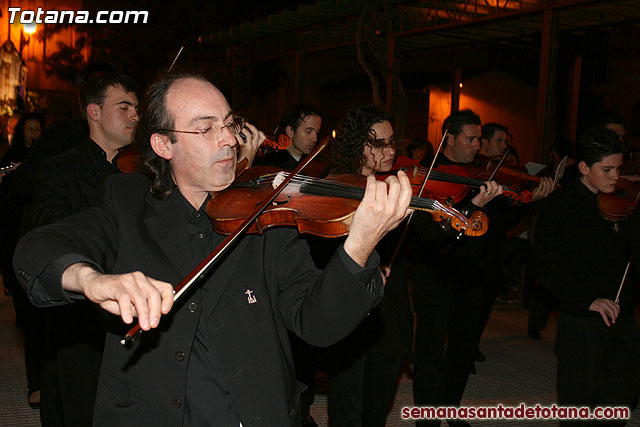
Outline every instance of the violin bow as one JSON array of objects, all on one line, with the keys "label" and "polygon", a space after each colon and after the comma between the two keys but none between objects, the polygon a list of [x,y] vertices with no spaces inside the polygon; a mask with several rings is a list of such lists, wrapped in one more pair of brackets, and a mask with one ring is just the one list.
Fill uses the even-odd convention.
[{"label": "violin bow", "polygon": [[[434,155],[429,168],[422,183],[421,187],[418,193],[417,197],[421,197],[428,180],[435,165],[438,156],[448,133],[448,125],[444,130],[442,138]],[[405,226],[401,235],[398,242],[388,266],[390,269],[399,254],[401,247],[408,230],[414,211],[409,214]]]},{"label": "violin bow", "polygon": [[[305,167],[328,145],[330,138],[325,138],[325,140],[318,144],[312,152],[274,189],[238,227],[235,231],[231,234],[211,253],[184,279],[174,288],[174,303],[195,283],[203,279],[205,275],[210,269],[215,261],[226,252],[251,225],[258,217],[273,201],[285,188],[290,181]],[[125,345],[132,341],[136,335],[142,332],[139,322],[133,327],[132,327],[120,341],[121,345]]]},{"label": "violin bow", "polygon": [[511,149],[510,147],[507,147],[502,157],[498,163],[496,167],[487,181],[492,181],[496,174],[506,158]]},{"label": "violin bow", "polygon": [[169,74],[172,70],[177,61],[181,54],[181,53],[185,47],[186,43],[187,42],[183,42],[178,52],[170,66],[167,71],[167,74]]},{"label": "violin bow", "polygon": [[627,263],[624,274],[619,287],[615,300],[615,303],[618,304],[620,299],[620,295],[627,277],[628,273],[631,263],[631,258]]}]

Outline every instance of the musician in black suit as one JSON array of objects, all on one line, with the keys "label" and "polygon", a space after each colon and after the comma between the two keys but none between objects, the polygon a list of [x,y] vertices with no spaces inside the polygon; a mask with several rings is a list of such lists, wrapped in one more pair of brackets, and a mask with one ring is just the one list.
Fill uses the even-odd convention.
[{"label": "musician in black suit", "polygon": [[128,327],[115,316],[108,332],[95,407],[94,426],[155,425],[286,426],[294,422],[300,388],[295,380],[287,334],[287,328],[314,345],[327,346],[348,334],[380,299],[383,290],[374,248],[380,239],[404,218],[412,192],[406,176],[382,182],[369,179],[364,198],[354,215],[349,236],[322,273],[314,268],[306,247],[293,229],[283,228],[245,237],[174,306],[172,288],[224,239],[211,229],[204,207],[234,180],[239,132],[244,132],[244,121],[233,113],[220,91],[199,76],[177,75],[165,77],[149,89],[134,139],[147,175],[120,175],[108,178],[103,203],[52,225],[34,230],[20,242],[14,261],[20,280],[36,304],[43,305],[66,304],[85,297],[130,324],[136,316],[145,332],[130,348],[118,343]]},{"label": "musician in black suit", "polygon": [[[627,221],[613,221],[604,218],[599,211],[598,200],[600,194],[613,192],[618,181],[626,147],[614,131],[601,128],[594,128],[587,131],[580,139],[576,148],[576,161],[580,176],[570,181],[543,203],[536,222],[533,258],[534,272],[537,278],[558,299],[559,309],[557,344],[557,381],[558,403],[565,406],[632,406],[636,404],[640,389],[640,336],[633,310],[637,283],[631,267],[624,286],[620,286],[632,254],[638,256],[638,244],[640,211],[636,208]],[[562,423],[562,425],[593,425],[584,421]],[[624,421],[616,422],[610,421],[605,425],[625,425]]]}]

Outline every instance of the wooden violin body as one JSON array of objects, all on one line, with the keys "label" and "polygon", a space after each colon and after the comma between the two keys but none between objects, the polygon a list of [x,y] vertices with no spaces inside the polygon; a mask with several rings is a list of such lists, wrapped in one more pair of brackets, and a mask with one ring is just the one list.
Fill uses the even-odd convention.
[{"label": "wooden violin body", "polygon": [[599,210],[601,214],[605,219],[613,221],[624,221],[632,214],[640,200],[640,189],[638,185],[624,178],[620,178],[617,182],[615,191],[611,193],[599,193],[597,201]]},{"label": "wooden violin body", "polygon": [[[489,176],[484,179],[477,177],[482,175],[475,174],[474,166],[453,164],[451,165],[439,165],[433,169],[425,188],[426,195],[434,198],[439,201],[446,202],[451,199],[454,204],[460,202],[467,194],[471,187],[478,187],[482,185],[488,180]],[[503,186],[503,196],[507,197],[514,203],[529,203],[532,199],[532,193],[527,190],[517,190],[499,181]],[[411,182],[416,185],[421,185],[427,171],[428,170],[419,166],[408,171]]]},{"label": "wooden violin body", "polygon": [[[493,178],[500,183],[516,190],[521,191],[528,188],[533,184],[539,184],[541,181],[541,177],[530,175],[524,166],[516,165],[501,165]],[[487,180],[491,177],[496,167],[498,167],[498,162],[483,156],[477,156],[475,161],[470,164],[467,170],[470,176],[478,179]]]},{"label": "wooden violin body", "polygon": [[[352,175],[338,175],[323,179],[301,176],[295,178],[265,210],[247,232],[261,233],[269,227],[284,225],[296,226],[301,233],[308,233],[324,237],[335,237],[347,235],[355,212],[364,194],[366,178]],[[256,167],[248,170],[226,190],[215,195],[208,204],[207,211],[215,231],[222,234],[227,234],[235,229],[238,223],[244,219],[249,211],[255,208],[257,202],[273,190],[272,185],[280,170],[270,167]],[[411,203],[412,208],[430,212],[436,221],[445,223],[469,236],[478,236],[484,234],[488,228],[488,218],[481,212],[477,212],[468,219],[457,211],[434,200],[414,197]]]}]

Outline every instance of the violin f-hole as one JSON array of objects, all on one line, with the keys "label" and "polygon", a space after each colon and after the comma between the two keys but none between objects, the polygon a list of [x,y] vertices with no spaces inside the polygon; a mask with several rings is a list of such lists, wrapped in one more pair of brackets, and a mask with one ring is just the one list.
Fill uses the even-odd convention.
[{"label": "violin f-hole", "polygon": [[288,195],[286,196],[286,200],[275,200],[271,202],[272,206],[280,206],[289,203],[291,199],[291,197],[292,196]]}]

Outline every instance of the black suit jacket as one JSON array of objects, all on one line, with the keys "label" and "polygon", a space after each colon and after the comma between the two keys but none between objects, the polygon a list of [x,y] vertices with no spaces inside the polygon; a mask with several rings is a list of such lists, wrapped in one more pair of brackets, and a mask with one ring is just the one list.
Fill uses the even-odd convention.
[{"label": "black suit jacket", "polygon": [[[287,332],[287,328],[314,346],[327,346],[346,336],[379,301],[383,291],[375,254],[362,270],[340,249],[322,272],[315,269],[306,245],[293,229],[281,228],[258,235],[247,235],[228,253],[199,290],[185,295],[162,321],[157,330],[143,334],[131,348],[123,347],[118,342],[128,327],[117,320],[108,333],[94,417],[94,425],[116,426],[123,425],[181,426],[184,414],[187,366],[198,322],[209,322],[208,332],[215,347],[215,357],[222,369],[222,381],[227,387],[244,426],[284,426],[292,424],[300,388],[296,382]],[[104,203],[54,224],[33,231],[20,242],[14,260],[18,275],[34,303],[41,305],[64,304],[81,297],[63,291],[60,286],[61,274],[69,264],[84,261],[105,272],[122,273],[138,270],[154,278],[176,284],[193,269],[183,216],[166,200],[158,200],[148,193],[148,180],[141,175],[111,176],[107,181]],[[256,303],[248,303],[247,289],[256,297]]]}]

